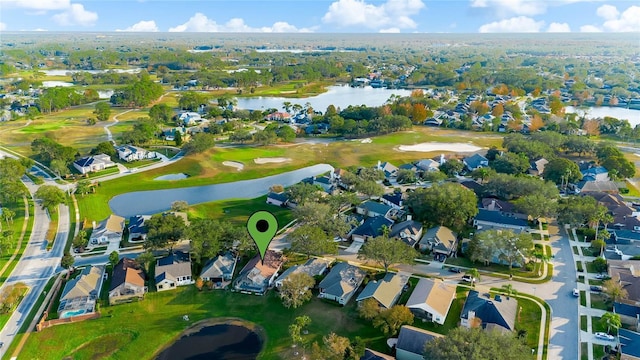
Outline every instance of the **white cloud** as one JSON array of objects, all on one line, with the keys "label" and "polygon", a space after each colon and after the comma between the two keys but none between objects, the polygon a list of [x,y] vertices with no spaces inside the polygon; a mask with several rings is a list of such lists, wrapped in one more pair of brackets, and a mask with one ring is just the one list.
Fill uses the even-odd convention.
[{"label": "white cloud", "polygon": [[35,10],[59,10],[66,9],[70,7],[70,0],[0,0],[0,4],[2,4],[2,7],[16,7]]},{"label": "white cloud", "polygon": [[377,6],[373,4],[368,3],[363,0],[338,0],[331,4],[322,19],[323,23],[335,24],[341,27],[362,26],[372,29],[384,29],[390,26],[400,29],[409,28],[416,28],[417,24],[411,17],[417,15],[425,6],[422,0],[389,0]]},{"label": "white cloud", "polygon": [[279,32],[312,32],[314,28],[298,28],[286,22],[276,22],[270,27],[253,28],[246,24],[243,19],[239,18],[230,19],[226,24],[219,24],[214,20],[210,19],[205,15],[201,13],[197,13],[186,22],[178,26],[169,28],[169,32],[264,32],[268,33]]},{"label": "white cloud", "polygon": [[544,25],[544,21],[535,21],[534,19],[524,16],[520,16],[490,23],[483,25],[479,28],[479,32],[483,33],[504,32],[516,33],[531,32],[539,32]]},{"label": "white cloud", "polygon": [[619,14],[619,12],[615,6],[610,5],[606,4],[599,7],[596,12],[597,15],[607,20],[612,20],[617,18]]},{"label": "white cloud", "polygon": [[601,32],[603,31],[599,28],[595,26],[591,25],[585,25],[580,27],[580,32]]},{"label": "white cloud", "polygon": [[392,28],[382,29],[379,30],[380,33],[399,33],[401,32],[399,28],[393,27]]},{"label": "white cloud", "polygon": [[51,18],[57,23],[64,26],[75,25],[89,26],[94,24],[98,18],[98,14],[95,12],[85,10],[83,4],[72,4],[63,12],[55,15]]},{"label": "white cloud", "polygon": [[115,31],[130,32],[155,32],[159,31],[159,30],[154,20],[146,21],[143,20],[127,28],[120,30],[122,29],[118,29]]},{"label": "white cloud", "polygon": [[484,8],[490,7],[495,9],[500,16],[506,16],[510,14],[523,15],[538,15],[546,12],[547,8],[547,1],[515,0],[471,0],[471,7]]},{"label": "white cloud", "polygon": [[34,31],[41,32],[45,32],[49,30],[41,28],[37,28],[32,31]]},{"label": "white cloud", "polygon": [[6,30],[7,26],[6,27],[6,23],[2,22],[0,22],[0,31],[2,31]]},{"label": "white cloud", "polygon": [[571,32],[570,26],[566,23],[558,23],[554,22],[549,25],[547,32],[559,33],[562,32]]},{"label": "white cloud", "polygon": [[[617,8],[615,12],[616,16],[612,18],[605,18],[606,20],[602,27],[608,31],[615,32],[640,32],[640,6],[631,6],[624,11],[618,16]],[[614,13],[607,13],[608,16],[610,16]]]}]

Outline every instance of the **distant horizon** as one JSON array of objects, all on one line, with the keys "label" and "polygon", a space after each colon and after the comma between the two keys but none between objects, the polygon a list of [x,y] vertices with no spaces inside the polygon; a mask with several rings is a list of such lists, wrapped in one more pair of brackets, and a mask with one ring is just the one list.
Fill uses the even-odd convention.
[{"label": "distant horizon", "polygon": [[278,0],[208,1],[139,0],[133,1],[85,0],[0,0],[3,15],[0,19],[0,32],[75,32],[79,31],[100,32],[273,33],[419,33],[423,34],[446,33],[547,33],[640,32],[640,7],[636,1],[626,0],[603,1],[599,0],[351,0],[305,1]]}]

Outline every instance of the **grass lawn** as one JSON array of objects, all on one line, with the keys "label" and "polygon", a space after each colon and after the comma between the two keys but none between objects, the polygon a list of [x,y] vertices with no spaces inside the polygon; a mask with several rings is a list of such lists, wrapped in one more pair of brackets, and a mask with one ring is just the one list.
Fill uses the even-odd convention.
[{"label": "grass lawn", "polygon": [[582,261],[576,261],[576,270],[579,272],[583,272],[583,270],[584,270],[582,265]]},{"label": "grass lawn", "polygon": [[587,331],[587,315],[581,315],[580,318],[580,329],[583,331]]},{"label": "grass lawn", "polygon": [[526,332],[526,344],[531,348],[537,348],[539,339],[542,312],[539,306],[531,300],[524,298],[518,298],[518,305],[520,310],[516,318],[515,328],[517,333],[521,331]]},{"label": "grass lawn", "polygon": [[538,271],[541,267],[547,265],[539,262],[535,264],[533,271],[527,271],[524,267],[518,268],[515,267],[510,271],[508,266],[495,264],[490,264],[489,266],[485,266],[480,263],[475,263],[468,259],[463,257],[459,257],[457,258],[449,258],[445,261],[447,265],[453,265],[466,267],[471,268],[476,268],[481,271],[487,271],[502,274],[507,277],[511,273],[515,276],[526,278],[538,278]]},{"label": "grass lawn", "polygon": [[50,213],[50,221],[48,229],[46,235],[45,239],[47,242],[47,249],[49,250],[53,247],[57,233],[58,229],[58,220],[59,216],[58,209],[55,211]]},{"label": "grass lawn", "polygon": [[266,203],[266,195],[255,199],[245,200],[227,200],[211,202],[191,206],[189,210],[189,217],[202,218],[223,219],[237,225],[244,225],[251,214],[253,214],[255,211],[266,210],[275,215],[280,229],[293,220],[293,214],[290,209],[272,205]]},{"label": "grass lawn", "polygon": [[601,317],[592,317],[592,333],[599,332],[607,332],[607,328],[606,324],[602,324],[601,319]]},{"label": "grass lawn", "polygon": [[582,290],[578,293],[580,293],[580,305],[582,306],[586,306],[586,295],[585,291]]},{"label": "grass lawn", "polygon": [[12,271],[24,250],[26,243],[28,242],[31,231],[31,226],[33,223],[33,209],[31,200],[28,203],[30,215],[22,245],[12,263],[9,263],[9,260],[13,254],[19,242],[22,229],[24,225],[26,211],[23,199],[22,198],[15,202],[6,203],[2,205],[15,213],[15,215],[12,222],[8,223],[8,224],[2,220],[2,231],[12,231],[11,244],[7,251],[3,251],[2,256],[0,256],[0,287]]},{"label": "grass lawn", "polygon": [[584,342],[581,342],[580,347],[581,360],[589,360],[588,353],[588,343]]},{"label": "grass lawn", "polygon": [[594,359],[601,359],[605,354],[604,345],[593,344],[593,349]]},{"label": "grass lawn", "polygon": [[[358,319],[355,303],[342,307],[315,298],[298,309],[285,309],[273,291],[264,297],[221,291],[198,291],[193,287],[184,287],[176,290],[159,293],[148,293],[144,301],[102,308],[102,315],[100,319],[51,327],[40,332],[31,334],[21,354],[25,358],[36,358],[44,353],[50,358],[62,359],[66,357],[83,358],[80,352],[93,355],[91,359],[152,359],[161,348],[172,341],[193,322],[214,317],[238,317],[257,324],[264,329],[267,339],[260,359],[279,359],[281,354],[291,346],[287,328],[296,316],[304,314],[311,317],[312,323],[309,327],[308,342],[321,341],[321,337],[331,332],[352,338],[357,335],[363,338],[370,347],[382,351],[386,350],[385,337],[368,322]],[[189,314],[190,322],[185,322],[181,317]],[[118,341],[119,336],[128,341]],[[99,353],[107,356],[95,356]]]},{"label": "grass lawn", "polygon": [[458,286],[456,289],[456,297],[453,301],[443,325],[431,322],[423,322],[418,319],[415,320],[413,326],[441,334],[446,335],[450,331],[459,325],[461,312],[469,290],[469,288],[465,286]]},{"label": "grass lawn", "polygon": [[591,307],[594,308],[603,310],[607,311],[611,311],[613,310],[613,306],[611,302],[607,301],[607,299],[606,295],[591,292]]},{"label": "grass lawn", "polygon": [[587,262],[586,267],[587,272],[590,273],[599,273],[596,269],[596,267],[593,262],[594,261],[589,261],[591,262]]}]

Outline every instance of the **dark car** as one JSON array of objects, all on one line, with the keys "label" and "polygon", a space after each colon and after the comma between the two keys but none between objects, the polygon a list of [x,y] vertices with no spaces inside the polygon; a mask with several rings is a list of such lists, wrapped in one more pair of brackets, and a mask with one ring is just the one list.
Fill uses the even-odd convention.
[{"label": "dark car", "polygon": [[590,285],[590,290],[594,292],[602,292],[603,290],[602,286],[592,285],[591,287]]},{"label": "dark car", "polygon": [[449,270],[450,272],[457,273],[461,273],[461,269],[456,267],[450,267]]}]

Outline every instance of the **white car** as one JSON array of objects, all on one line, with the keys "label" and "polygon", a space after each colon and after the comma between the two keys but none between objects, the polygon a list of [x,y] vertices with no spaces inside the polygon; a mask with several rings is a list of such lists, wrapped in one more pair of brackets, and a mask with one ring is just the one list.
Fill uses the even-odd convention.
[{"label": "white car", "polygon": [[580,293],[578,289],[576,288],[574,288],[572,294],[573,292],[573,296],[578,297],[580,296]]},{"label": "white car", "polygon": [[612,341],[616,338],[615,337],[606,333],[602,332],[597,332],[594,334],[596,338],[604,340]]}]

